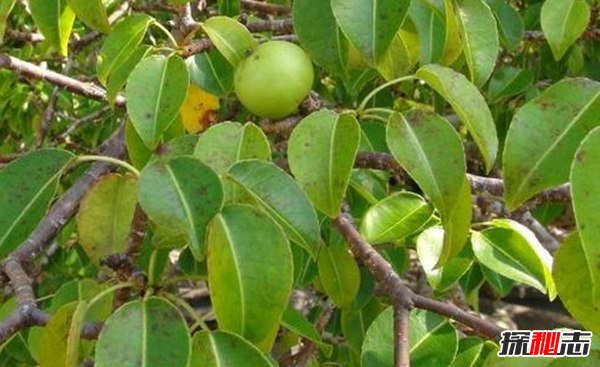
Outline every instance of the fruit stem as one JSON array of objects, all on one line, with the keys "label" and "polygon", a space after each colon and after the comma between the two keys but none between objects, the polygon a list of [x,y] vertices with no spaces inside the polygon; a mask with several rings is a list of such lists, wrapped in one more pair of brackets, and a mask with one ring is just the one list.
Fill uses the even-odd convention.
[{"label": "fruit stem", "polygon": [[398,84],[402,82],[416,79],[415,75],[407,75],[409,76],[404,76],[390,81],[383,84],[371,91],[363,100],[359,106],[357,110],[358,115],[361,116],[366,107],[369,101],[378,93],[384,89],[393,85]]}]

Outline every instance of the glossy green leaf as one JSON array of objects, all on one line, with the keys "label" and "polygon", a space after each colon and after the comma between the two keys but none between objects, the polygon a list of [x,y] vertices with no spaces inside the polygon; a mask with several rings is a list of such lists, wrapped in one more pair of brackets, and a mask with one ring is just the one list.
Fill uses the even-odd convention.
[{"label": "glossy green leaf", "polygon": [[323,110],[313,113],[303,119],[293,131],[289,140],[288,153],[288,160],[292,173],[304,191],[317,209],[332,218],[338,215],[343,197],[347,188],[358,147],[360,136],[359,127],[355,118],[348,115],[340,115],[328,110]]},{"label": "glossy green leaf", "polygon": [[[441,366],[449,366],[456,355],[458,340],[456,331],[448,319],[428,311],[413,309],[410,314],[409,325],[410,364],[416,367]],[[393,309],[390,307],[378,316],[367,332],[362,348],[361,367],[388,367],[393,365],[394,345]]]},{"label": "glossy green leaf", "polygon": [[223,57],[221,53],[215,50],[200,53],[186,59],[186,63],[190,74],[190,81],[203,90],[211,94],[221,97],[225,97],[233,90],[234,70],[230,63]]},{"label": "glossy green leaf", "polygon": [[67,0],[70,6],[81,21],[93,30],[104,33],[109,33],[111,29],[108,18],[105,5],[102,0]]},{"label": "glossy green leaf", "polygon": [[600,235],[600,227],[597,216],[600,203],[600,182],[598,178],[598,168],[600,164],[600,129],[596,128],[584,139],[576,154],[571,171],[571,191],[573,199],[573,207],[577,224],[580,231],[581,244],[584,252],[592,285],[593,303],[600,307],[600,249],[599,245]]},{"label": "glossy green leaf", "polygon": [[416,0],[411,2],[409,14],[410,18],[418,31],[420,55],[420,63],[424,65],[440,61],[444,54],[444,50],[446,33],[444,16],[432,4],[427,1],[420,0]]},{"label": "glossy green leaf", "polygon": [[479,148],[488,171],[493,167],[498,148],[498,140],[495,125],[490,111],[483,97],[474,85],[469,82],[464,76],[448,68],[437,65],[427,65],[420,68],[416,73],[417,77],[423,80],[441,95],[445,100],[449,102],[463,123],[465,123],[471,135]]},{"label": "glossy green leaf", "polygon": [[353,302],[358,292],[360,284],[360,274],[358,265],[344,243],[332,244],[328,246],[323,246],[320,250],[318,260],[318,265],[320,280],[327,294],[335,303],[340,308],[345,308]]},{"label": "glossy green leaf", "polygon": [[495,19],[489,7],[485,4],[484,0],[457,0],[459,19],[460,31],[462,38],[463,52],[470,72],[471,80],[476,86],[481,87],[489,78],[494,69],[499,50],[499,37]]},{"label": "glossy green leaf", "polygon": [[221,330],[237,333],[264,351],[269,351],[274,341],[282,314],[287,306],[292,287],[293,275],[293,265],[289,242],[281,228],[267,216],[258,210],[248,206],[227,206],[211,223],[207,239],[208,243],[208,269],[211,298],[218,322]]},{"label": "glossy green leaf", "polygon": [[240,0],[218,0],[219,11],[219,15],[220,14],[227,16],[232,17],[236,16],[240,14]]},{"label": "glossy green leaf", "polygon": [[190,362],[190,366],[214,367],[237,366],[268,367],[272,367],[267,357],[258,349],[246,340],[235,334],[222,331],[216,331],[210,332],[202,331],[194,336],[192,343],[192,356]]},{"label": "glossy green leaf", "polygon": [[457,354],[451,365],[448,367],[482,367],[491,353],[495,351],[495,346],[493,342],[485,341],[475,337],[467,337],[459,340]]},{"label": "glossy green leaf", "polygon": [[315,211],[307,197],[295,181],[284,171],[272,163],[258,160],[245,160],[236,164],[229,170],[228,177],[241,186],[249,193],[271,218],[280,225],[291,240],[304,248],[315,258],[321,242],[319,223]]},{"label": "glossy green leaf", "polygon": [[555,287],[550,273],[552,266],[552,257],[542,246],[530,230],[518,223],[508,220],[495,220],[491,223],[495,226],[480,232],[473,232],[471,239],[475,256],[484,266],[510,279],[532,286],[545,293],[552,299],[555,297]]},{"label": "glossy green leaf", "polygon": [[16,0],[0,0],[0,44],[1,44],[4,37],[8,19],[11,12],[16,2]]},{"label": "glossy green leaf", "polygon": [[110,103],[114,104],[119,93],[125,85],[131,73],[140,61],[150,54],[152,47],[145,45],[141,45],[136,48],[134,52],[129,55],[128,58],[121,63],[116,65],[111,72],[106,83],[107,97]]},{"label": "glossy green leaf", "polygon": [[600,123],[597,117],[600,112],[600,83],[582,78],[562,80],[546,90],[538,97],[521,107],[513,118],[507,134],[503,157],[503,165],[505,189],[505,202],[509,210],[513,210],[535,194],[545,189],[567,182],[569,177],[569,171],[577,148],[586,135]]},{"label": "glossy green leaf", "polygon": [[398,31],[408,11],[410,0],[331,0],[333,13],[340,27],[350,41],[368,63],[375,64],[384,55]]},{"label": "glossy green leaf", "polygon": [[107,81],[113,70],[126,62],[137,49],[144,37],[149,26],[153,22],[153,18],[146,14],[138,13],[127,17],[116,25],[104,42],[100,53],[96,70],[98,79],[102,84],[106,85]]},{"label": "glossy green leaf", "polygon": [[95,366],[100,367],[152,367],[156,366],[187,367],[190,356],[190,337],[185,320],[176,308],[163,298],[151,297],[146,300],[129,302],[117,310],[105,323],[100,334],[96,345]]},{"label": "glossy green leaf", "polygon": [[233,19],[225,16],[215,16],[208,19],[203,25],[203,29],[219,51],[235,68],[258,44],[248,29],[240,23]]},{"label": "glossy green leaf", "polygon": [[12,162],[0,171],[0,227],[0,258],[3,258],[24,241],[35,228],[44,215],[54,196],[58,184],[58,180],[65,167],[74,157],[71,153],[62,150],[52,149],[43,149],[28,154]]},{"label": "glossy green leaf", "polygon": [[[89,302],[108,287],[98,283],[92,279],[82,279],[80,280],[74,280],[64,284],[57,291],[54,296],[49,310],[53,313],[57,312],[61,307],[69,303],[76,302]],[[112,294],[108,294],[95,301],[87,310],[85,317],[85,321],[97,322],[106,320],[112,312],[113,298]]]},{"label": "glossy green leaf", "polygon": [[593,283],[589,272],[584,270],[588,267],[586,255],[581,242],[579,234],[576,233],[569,236],[561,245],[554,258],[553,275],[560,298],[563,303],[571,315],[587,329],[597,334],[600,332],[600,310],[593,299],[592,285]]},{"label": "glossy green leaf", "polygon": [[513,67],[508,67],[497,70],[494,74],[489,84],[489,89],[488,94],[490,103],[496,102],[503,98],[519,95],[528,89],[533,83],[534,79],[534,75],[532,71]]},{"label": "glossy green leaf", "polygon": [[153,149],[158,145],[163,133],[176,118],[186,97],[189,80],[189,75],[184,61],[177,55],[166,56],[155,55],[142,60],[135,68],[129,76],[126,91],[127,109],[133,125],[148,148]]},{"label": "glossy green leaf", "polygon": [[139,201],[141,206],[151,220],[164,226],[187,235],[188,243],[195,257],[199,262],[205,257],[205,238],[206,228],[211,219],[220,211],[223,204],[223,189],[220,179],[213,170],[195,158],[187,156],[182,156],[166,162],[158,161],[148,165],[142,172],[139,182]]},{"label": "glossy green leaf", "polygon": [[238,161],[246,159],[254,159],[271,160],[271,149],[268,140],[260,128],[253,124],[249,123],[242,125],[238,123],[227,122],[212,126],[201,135],[199,139],[195,150],[194,155],[221,175],[225,175],[230,167]]},{"label": "glossy green leaf", "polygon": [[417,240],[417,251],[420,262],[427,278],[428,283],[438,292],[444,292],[451,288],[467,271],[470,267],[473,261],[473,254],[469,247],[464,247],[460,254],[452,258],[442,267],[436,268],[437,263],[443,251],[444,241],[444,232],[443,228],[438,226],[429,228],[420,234]]},{"label": "glossy green leaf", "polygon": [[[456,212],[460,205],[465,183],[466,166],[463,148],[459,136],[447,120],[433,113],[416,110],[408,112],[405,119],[401,114],[395,113],[388,122],[387,135],[388,146],[395,158],[431,200],[440,213],[448,231],[446,235],[444,250],[440,256],[438,265],[442,265],[449,257],[458,252],[464,243],[467,234],[462,231],[453,229],[454,213],[460,214],[456,219],[461,219],[462,211]],[[456,236],[459,232],[463,233],[463,238]]]},{"label": "glossy green leaf", "polygon": [[38,361],[40,367],[77,367],[79,364],[78,356],[80,337],[82,322],[87,306],[87,301],[69,303],[58,309],[53,315],[49,323],[44,327],[40,342],[39,356]]},{"label": "glossy green leaf", "polygon": [[524,25],[520,14],[511,4],[501,0],[485,0],[486,3],[490,8],[496,20],[501,42],[508,49],[512,51],[516,50],[522,41],[524,33]]},{"label": "glossy green leaf", "polygon": [[590,16],[590,8],[586,0],[546,0],[542,7],[540,16],[541,26],[545,36],[554,56],[555,60],[561,60],[571,45],[574,44],[585,30],[589,22]]},{"label": "glossy green leaf", "polygon": [[343,35],[339,34],[339,29],[331,7],[331,0],[323,0],[319,1],[309,0],[298,0],[293,2],[293,17],[294,29],[299,39],[302,46],[316,64],[335,74],[340,75],[344,73],[347,48]]},{"label": "glossy green leaf", "polygon": [[398,241],[414,233],[420,229],[429,221],[433,214],[433,207],[426,202],[423,198],[416,194],[409,192],[399,192],[389,196],[370,207],[361,221],[360,231],[365,240],[372,244],[381,244]]},{"label": "glossy green leaf", "polygon": [[102,259],[109,255],[124,252],[127,245],[127,240],[137,201],[137,179],[130,175],[109,174],[103,177],[87,192],[80,206],[77,218],[79,240],[91,261],[98,265]]},{"label": "glossy green leaf", "polygon": [[72,9],[68,5],[66,0],[31,0],[28,2],[30,11],[35,23],[42,33],[49,44],[53,47],[63,56],[67,56],[68,52],[68,46],[73,24],[75,19],[75,14]]}]

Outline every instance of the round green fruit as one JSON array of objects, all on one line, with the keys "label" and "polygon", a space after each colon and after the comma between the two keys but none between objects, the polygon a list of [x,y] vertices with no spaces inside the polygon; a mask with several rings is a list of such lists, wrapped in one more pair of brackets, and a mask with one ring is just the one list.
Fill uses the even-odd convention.
[{"label": "round green fruit", "polygon": [[313,83],[314,75],[312,63],[307,54],[299,47],[292,43],[280,41],[271,41],[259,45],[247,58],[240,62],[235,73],[234,83],[237,96],[241,102],[248,110],[261,117],[271,119],[279,119],[285,117],[294,112],[310,91]]}]

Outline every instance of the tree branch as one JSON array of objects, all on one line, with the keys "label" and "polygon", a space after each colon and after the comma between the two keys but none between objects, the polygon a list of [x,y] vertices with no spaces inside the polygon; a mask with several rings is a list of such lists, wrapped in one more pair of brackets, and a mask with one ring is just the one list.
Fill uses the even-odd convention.
[{"label": "tree branch", "polygon": [[346,212],[339,215],[332,222],[348,243],[354,255],[359,258],[394,302],[394,307],[401,307],[408,309],[415,307],[431,311],[453,319],[471,328],[480,335],[493,339],[498,339],[503,329],[493,324],[452,305],[430,299],[416,294],[405,285],[389,263],[368,243],[364,240],[353,224],[353,218]]},{"label": "tree branch", "polygon": [[246,10],[254,11],[260,13],[274,15],[285,15],[291,13],[291,8],[282,5],[256,1],[252,0],[242,0],[241,3],[242,7]]},{"label": "tree branch", "polygon": [[[45,81],[64,89],[87,97],[96,100],[105,102],[108,101],[106,93],[103,89],[91,83],[86,83],[66,76],[51,70],[45,69],[33,64],[5,54],[0,53],[0,68],[4,68],[12,70],[19,74],[31,79]],[[114,105],[122,108],[125,107],[125,98],[122,96],[118,96]]]}]

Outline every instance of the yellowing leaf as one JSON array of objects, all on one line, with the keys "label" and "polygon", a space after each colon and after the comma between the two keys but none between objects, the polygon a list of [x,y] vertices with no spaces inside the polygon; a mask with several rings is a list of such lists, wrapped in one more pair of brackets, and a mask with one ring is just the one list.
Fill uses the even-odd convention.
[{"label": "yellowing leaf", "polygon": [[211,125],[220,106],[220,102],[218,97],[203,90],[190,83],[188,89],[187,96],[180,111],[183,124],[187,132],[194,134],[205,130]]}]

